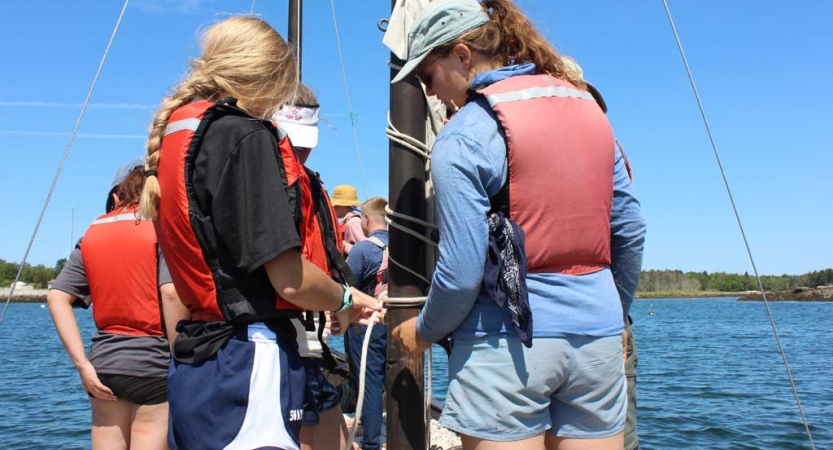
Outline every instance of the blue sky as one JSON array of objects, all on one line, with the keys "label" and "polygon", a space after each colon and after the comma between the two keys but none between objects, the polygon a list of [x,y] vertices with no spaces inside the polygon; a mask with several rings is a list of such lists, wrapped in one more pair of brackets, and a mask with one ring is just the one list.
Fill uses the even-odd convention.
[{"label": "blue sky", "polygon": [[[831,91],[833,2],[679,0],[669,2],[697,83],[760,271],[765,274],[798,273],[833,266],[832,210]],[[518,0],[559,50],[578,59],[589,79],[602,90],[610,109],[609,117],[633,164],[636,185],[649,225],[644,268],[745,272],[751,268],[661,2]],[[0,259],[20,261],[83,100],[122,4],[116,0],[75,2],[30,0],[0,3],[0,39],[5,63],[0,66],[0,147],[4,159],[0,190],[4,205]],[[75,238],[103,211],[106,192],[117,167],[142,154],[146,129],[157,103],[184,72],[188,58],[196,54],[199,30],[229,15],[249,12],[250,0],[132,0],[114,44],[31,253],[30,262],[51,265],[70,251],[70,211],[75,210]],[[387,195],[388,145],[384,135],[388,102],[388,54],[375,23],[389,14],[389,0],[335,1],[369,195]],[[356,185],[364,199],[341,76],[329,0],[305,1],[303,78],[317,93],[328,125],[322,125],[321,142],[309,161],[329,186],[346,183]],[[254,11],[283,33],[286,29],[287,1],[260,0]]]}]

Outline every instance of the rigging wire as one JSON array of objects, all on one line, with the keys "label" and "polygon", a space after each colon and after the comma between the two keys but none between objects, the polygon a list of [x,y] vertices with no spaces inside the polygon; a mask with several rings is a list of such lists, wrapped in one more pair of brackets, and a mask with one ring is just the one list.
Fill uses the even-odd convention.
[{"label": "rigging wire", "polygon": [[76,122],[65,149],[54,178],[49,190],[32,235],[29,241],[23,258],[20,264],[17,274],[11,287],[2,312],[0,315],[0,325],[3,321],[10,302],[13,296],[16,286],[20,279],[31,249],[34,242],[48,206],[73,143],[85,112],[88,106],[96,85],[104,64],[108,55],[130,0],[125,0],[111,35],[99,64]]},{"label": "rigging wire", "polygon": [[364,190],[365,198],[368,198],[368,194],[367,183],[365,177],[361,153],[359,147],[358,137],[356,123],[357,116],[353,110],[349,91],[345,67],[342,49],[338,29],[337,20],[334,3],[334,0],[330,0],[336,43],[337,45],[345,93],[351,124],[355,148],[357,156],[361,178]]},{"label": "rigging wire", "polygon": [[798,408],[804,426],[812,449],[815,449],[813,438],[792,376],[788,362],[763,285],[754,260],[750,245],[746,236],[730,187],[710,126],[689,65],[668,4],[666,0],[662,0],[673,33],[702,117],[722,178],[739,228],[763,299],[774,334]]}]

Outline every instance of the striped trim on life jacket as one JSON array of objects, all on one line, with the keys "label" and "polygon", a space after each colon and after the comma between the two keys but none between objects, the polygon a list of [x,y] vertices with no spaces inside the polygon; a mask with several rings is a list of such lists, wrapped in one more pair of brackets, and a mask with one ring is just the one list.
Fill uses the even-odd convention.
[{"label": "striped trim on life jacket", "polygon": [[81,254],[90,289],[94,319],[97,329],[102,332],[132,336],[163,336],[158,285],[158,251],[156,235],[151,221],[139,220],[136,215],[138,205],[114,211],[97,218],[85,233],[81,246]]},{"label": "striped trim on life jacket", "polygon": [[498,117],[506,136],[509,170],[506,185],[493,200],[493,209],[499,209],[524,229],[525,236],[529,273],[556,273],[578,275],[602,270],[610,264],[610,211],[613,193],[613,169],[615,145],[611,128],[604,114],[590,95],[567,82],[548,75],[523,75],[508,78],[476,91],[484,96]]},{"label": "striped trim on life jacket", "polygon": [[[235,106],[237,100],[227,99],[217,103],[201,100],[182,106],[171,114],[162,143],[161,157],[158,169],[158,178],[162,195],[156,223],[160,244],[181,301],[191,310],[191,320],[245,322],[269,320],[275,318],[300,315],[300,309],[276,294],[274,299],[248,299],[236,287],[240,274],[229,273],[220,266],[219,257],[223,251],[211,217],[201,209],[196,199],[191,175],[207,129],[212,122],[226,115],[237,115],[252,119],[248,114]],[[268,122],[261,121],[265,127],[276,133],[279,145],[280,176],[286,189],[296,224],[301,234],[302,208],[305,203],[296,176],[290,177],[286,167],[294,156],[294,150],[285,135],[279,136],[275,126]]]}]

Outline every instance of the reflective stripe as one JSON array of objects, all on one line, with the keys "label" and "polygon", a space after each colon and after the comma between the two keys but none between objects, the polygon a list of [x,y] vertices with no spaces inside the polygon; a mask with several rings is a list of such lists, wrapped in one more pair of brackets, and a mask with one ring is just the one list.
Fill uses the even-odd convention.
[{"label": "reflective stripe", "polygon": [[90,225],[94,225],[106,223],[110,223],[120,221],[135,221],[140,220],[135,213],[126,213],[124,214],[119,214],[119,215],[102,218],[96,220]]},{"label": "reflective stripe", "polygon": [[574,98],[579,98],[594,101],[592,95],[586,92],[580,91],[574,88],[562,86],[548,86],[546,87],[536,87],[510,92],[488,95],[487,99],[491,107],[494,107],[498,104],[507,102],[540,98],[551,97]]},{"label": "reflective stripe", "polygon": [[164,136],[177,132],[185,130],[189,130],[196,131],[197,127],[198,127],[201,120],[196,118],[189,118],[169,123],[166,127]]}]

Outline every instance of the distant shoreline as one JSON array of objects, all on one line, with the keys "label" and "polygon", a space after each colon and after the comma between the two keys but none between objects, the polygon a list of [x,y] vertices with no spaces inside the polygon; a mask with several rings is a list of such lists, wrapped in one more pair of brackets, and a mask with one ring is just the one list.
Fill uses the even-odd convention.
[{"label": "distant shoreline", "polygon": [[[763,301],[760,291],[723,292],[719,291],[660,291],[658,292],[637,292],[635,299],[664,299],[681,298],[690,299],[727,297],[736,298],[740,301]],[[816,288],[798,288],[787,291],[766,291],[767,301],[810,301],[833,302],[833,286],[825,286]]]},{"label": "distant shoreline", "polygon": [[[46,303],[48,291],[47,289],[16,289],[14,295],[11,300],[11,303]],[[0,291],[0,299],[4,302],[8,299],[10,290],[9,288],[2,288]]]},{"label": "distant shoreline", "polygon": [[[680,299],[722,298],[723,297],[736,298],[740,301],[763,301],[759,291],[726,292],[716,291],[659,291],[655,292],[636,292],[635,300]],[[768,301],[828,301],[833,302],[833,287],[821,287],[817,288],[799,288],[789,291],[766,292]],[[28,289],[26,290],[16,291],[11,303],[46,303],[47,289]],[[9,288],[0,289],[0,299],[4,302],[8,298]]]}]

